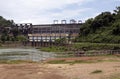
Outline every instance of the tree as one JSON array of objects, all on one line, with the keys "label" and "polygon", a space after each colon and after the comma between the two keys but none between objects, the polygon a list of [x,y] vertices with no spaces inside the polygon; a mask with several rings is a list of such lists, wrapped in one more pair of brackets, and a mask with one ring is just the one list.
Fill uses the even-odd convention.
[{"label": "tree", "polygon": [[19,41],[23,43],[23,45],[26,45],[28,40],[26,36],[19,36],[17,37],[18,41]]},{"label": "tree", "polygon": [[66,44],[66,38],[62,38],[60,39],[56,39],[55,42],[56,44],[61,45]]},{"label": "tree", "polygon": [[11,27],[12,26],[14,21],[7,20],[1,16],[0,17],[0,27]]},{"label": "tree", "polygon": [[2,35],[1,38],[2,43],[5,43],[6,39],[6,36],[4,35]]},{"label": "tree", "polygon": [[13,28],[12,31],[12,33],[15,39],[17,37],[19,32],[18,32],[17,28]]},{"label": "tree", "polygon": [[93,21],[93,18],[88,19],[81,27],[80,30],[80,36],[88,35],[90,32],[90,27]]},{"label": "tree", "polygon": [[120,12],[120,6],[116,7],[116,10],[113,11],[117,14],[119,14]]},{"label": "tree", "polygon": [[120,22],[119,21],[115,23],[114,22],[113,27],[112,34],[116,35],[120,35]]},{"label": "tree", "polygon": [[103,27],[110,26],[108,25],[115,21],[114,17],[113,16],[110,12],[102,12],[102,13],[95,17],[94,21],[92,23],[90,28],[94,31],[92,32],[95,33],[97,29],[100,29],[98,28]]},{"label": "tree", "polygon": [[103,12],[94,18],[92,19],[88,19],[80,28],[80,33],[78,38],[77,39],[81,42],[97,42],[102,43],[100,42],[107,43],[119,43],[120,39],[119,41],[120,35],[120,6],[116,8],[117,9],[113,11],[115,12],[113,13],[106,11],[108,12]]},{"label": "tree", "polygon": [[118,19],[120,19],[120,6],[116,7],[116,10],[114,10],[115,13],[116,14],[115,18]]}]

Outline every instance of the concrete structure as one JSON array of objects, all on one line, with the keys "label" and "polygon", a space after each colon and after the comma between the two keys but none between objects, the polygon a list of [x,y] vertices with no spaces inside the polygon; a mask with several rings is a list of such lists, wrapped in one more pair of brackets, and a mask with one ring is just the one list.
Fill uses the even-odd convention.
[{"label": "concrete structure", "polygon": [[[27,35],[32,33],[32,23],[23,23],[21,24],[16,24],[16,28],[24,35]],[[14,27],[13,26],[13,28],[14,28]]]},{"label": "concrete structure", "polygon": [[[29,40],[30,42],[34,42],[32,41],[37,42],[53,42],[57,39],[65,38],[68,39],[69,38],[69,34],[61,33],[62,34],[58,33],[54,34],[56,33],[49,34],[45,34],[47,33],[43,34],[45,33],[41,34],[28,34]],[[73,39],[77,36],[79,35],[77,34],[71,34],[71,39]]]},{"label": "concrete structure", "polygon": [[32,32],[33,34],[42,33],[79,33],[79,31],[81,24],[77,24],[79,23],[75,24],[52,24],[38,25],[33,25],[32,28],[33,29]]},{"label": "concrete structure", "polygon": [[50,42],[54,43],[56,39],[66,38],[67,39],[72,39],[78,36],[80,31],[80,29],[79,31],[80,27],[82,24],[80,20],[78,22],[73,19],[69,21],[71,22],[69,23],[68,24],[66,20],[62,20],[61,23],[58,23],[58,20],[54,20],[54,24],[48,24],[32,25],[31,23],[27,24],[21,24],[17,25],[19,29],[22,29],[24,34],[24,30],[28,32],[25,33],[28,34],[28,37],[30,44],[31,42],[33,46],[35,42],[36,43],[40,43],[43,42],[52,43]]}]

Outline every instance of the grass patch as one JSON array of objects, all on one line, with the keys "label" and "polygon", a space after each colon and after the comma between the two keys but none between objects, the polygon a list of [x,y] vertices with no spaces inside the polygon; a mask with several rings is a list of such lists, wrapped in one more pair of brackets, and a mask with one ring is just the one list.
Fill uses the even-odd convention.
[{"label": "grass patch", "polygon": [[96,70],[90,73],[95,74],[96,74],[104,72],[101,70]]},{"label": "grass patch", "polygon": [[73,52],[77,50],[86,51],[88,53],[93,53],[97,51],[95,50],[100,50],[98,51],[103,50],[119,50],[120,48],[120,44],[116,44],[104,43],[89,43],[85,42],[87,43],[75,43],[70,46],[57,46],[45,47],[41,47],[40,49],[41,51],[52,52],[64,52],[69,51],[67,52],[72,51]]},{"label": "grass patch", "polygon": [[41,51],[50,52],[65,52],[67,49],[67,47],[63,46],[53,46],[51,47],[41,47],[40,49]]},{"label": "grass patch", "polygon": [[104,50],[102,49],[107,50],[113,50],[117,48],[119,49],[120,48],[120,44],[116,44],[104,43],[76,43],[72,46],[75,48],[79,49],[86,48],[86,50]]},{"label": "grass patch", "polygon": [[30,55],[28,53],[24,53],[12,52],[5,52],[1,54],[0,55],[1,56],[19,56]]},{"label": "grass patch", "polygon": [[96,63],[109,62],[120,62],[120,57],[118,57],[113,55],[110,55],[106,56],[94,56],[88,57],[88,60],[87,58],[86,60],[87,57],[86,56],[85,59],[82,59],[83,58],[84,58],[83,56],[81,59],[79,56],[78,59],[74,59],[70,58],[72,59],[68,58],[61,58],[63,59],[59,58],[54,60],[55,59],[46,61],[46,63],[53,64],[71,64],[69,65],[78,64],[87,63],[91,64],[92,63]]},{"label": "grass patch", "polygon": [[96,63],[98,61],[85,60],[75,60],[71,61],[63,60],[51,60],[46,63],[53,64],[70,64],[71,65],[79,63]]},{"label": "grass patch", "polygon": [[65,60],[50,60],[52,61],[48,61],[47,63],[52,64],[65,64]]},{"label": "grass patch", "polygon": [[[82,63],[80,64],[85,63],[90,63],[88,64],[92,63],[96,63],[107,62],[120,62],[120,58],[116,56],[96,56],[96,58],[94,59],[89,59],[85,60],[87,59],[83,60],[70,60],[66,58],[67,59],[59,59],[59,57],[56,61],[56,59],[54,60],[50,60],[45,63],[54,64],[71,64],[69,65],[78,64]],[[91,56],[91,58],[92,58],[92,57]]]},{"label": "grass patch", "polygon": [[24,60],[0,60],[0,64],[14,64],[27,63],[36,63],[36,62]]}]

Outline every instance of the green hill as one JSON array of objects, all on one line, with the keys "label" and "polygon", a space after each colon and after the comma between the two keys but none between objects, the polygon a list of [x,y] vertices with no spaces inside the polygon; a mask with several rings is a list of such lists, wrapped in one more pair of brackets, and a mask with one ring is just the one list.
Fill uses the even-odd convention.
[{"label": "green hill", "polygon": [[82,42],[87,42],[102,43],[120,43],[120,6],[115,9],[113,13],[109,12],[103,12],[94,18],[91,18],[89,19],[81,26],[80,31],[79,38],[78,36],[77,41]]}]

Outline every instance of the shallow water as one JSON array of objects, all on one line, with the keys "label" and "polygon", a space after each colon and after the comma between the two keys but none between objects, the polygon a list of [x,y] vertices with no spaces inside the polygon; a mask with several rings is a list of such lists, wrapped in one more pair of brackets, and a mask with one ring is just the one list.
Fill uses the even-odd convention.
[{"label": "shallow water", "polygon": [[54,58],[54,54],[46,52],[43,52],[37,49],[31,49],[17,48],[11,48],[9,49],[0,49],[0,59],[3,60],[25,60],[38,61],[44,60],[48,58]]}]

